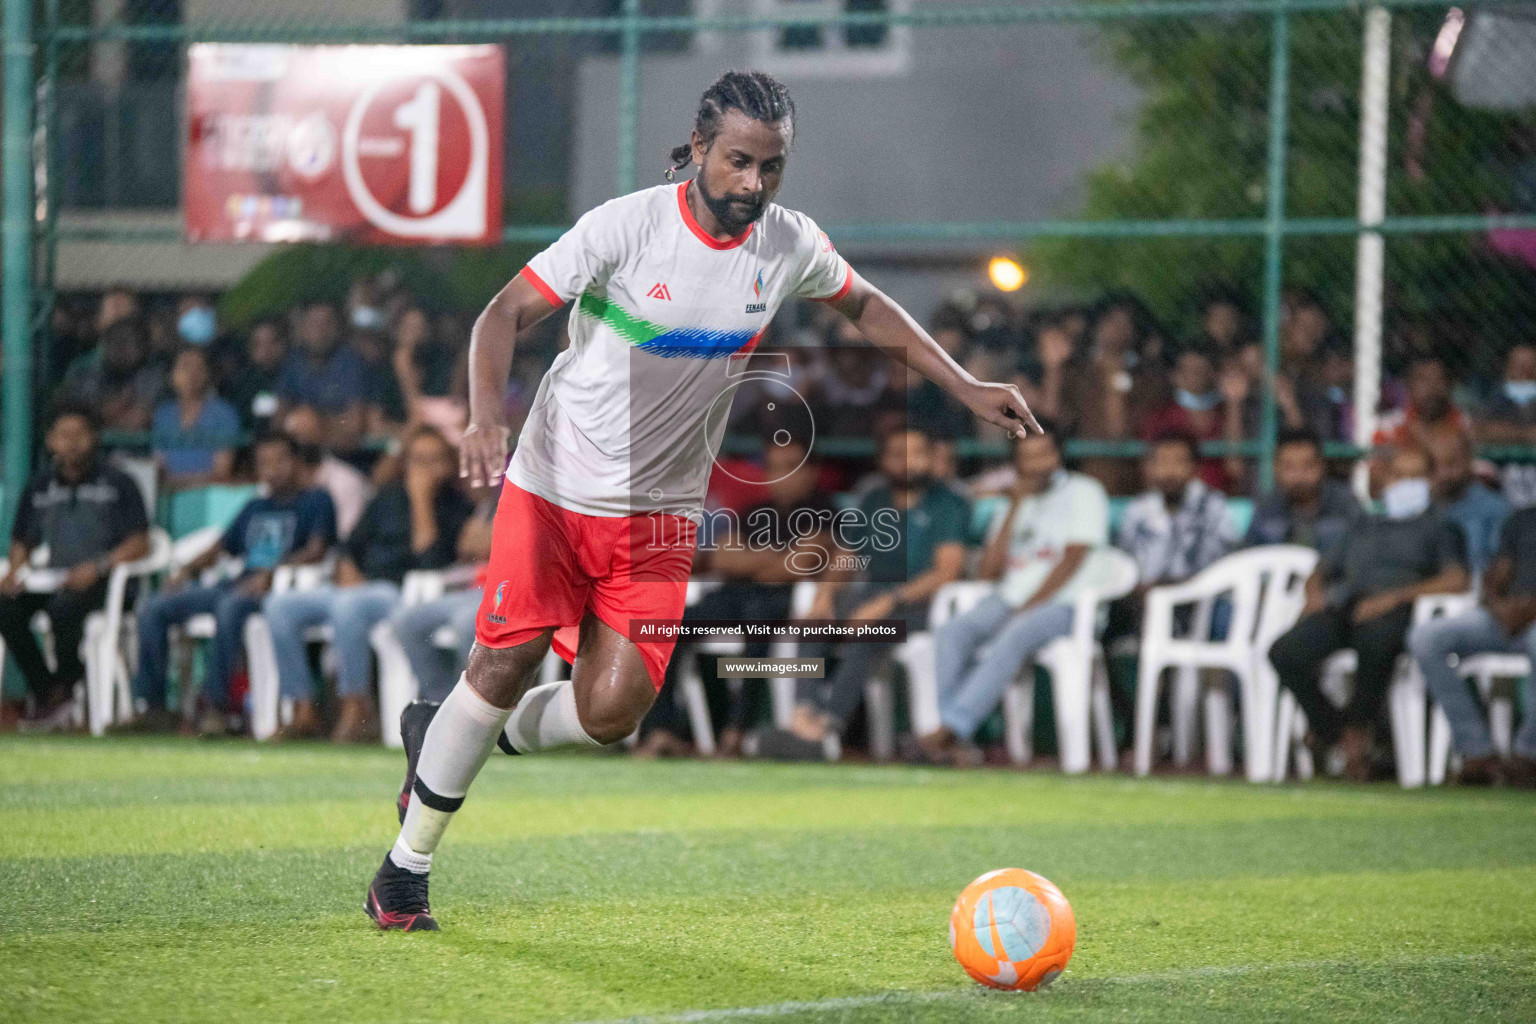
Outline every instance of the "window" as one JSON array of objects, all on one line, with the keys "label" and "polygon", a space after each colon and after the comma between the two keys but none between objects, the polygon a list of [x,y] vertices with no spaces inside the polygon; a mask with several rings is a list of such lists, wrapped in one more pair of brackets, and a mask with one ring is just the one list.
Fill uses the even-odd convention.
[{"label": "window", "polygon": [[[833,25],[819,24],[790,25],[773,32],[753,32],[754,62],[773,72],[803,76],[872,76],[906,74],[911,63],[911,33],[910,26],[878,24]],[[910,9],[911,0],[753,0],[755,14],[774,16],[812,15],[822,17],[844,13],[902,13]]]}]

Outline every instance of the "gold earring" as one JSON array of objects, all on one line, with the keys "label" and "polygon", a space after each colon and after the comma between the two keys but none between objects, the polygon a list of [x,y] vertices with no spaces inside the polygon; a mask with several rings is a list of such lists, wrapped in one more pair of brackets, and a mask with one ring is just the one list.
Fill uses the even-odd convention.
[{"label": "gold earring", "polygon": [[669,184],[675,181],[675,168],[669,167],[664,172],[665,179]]}]

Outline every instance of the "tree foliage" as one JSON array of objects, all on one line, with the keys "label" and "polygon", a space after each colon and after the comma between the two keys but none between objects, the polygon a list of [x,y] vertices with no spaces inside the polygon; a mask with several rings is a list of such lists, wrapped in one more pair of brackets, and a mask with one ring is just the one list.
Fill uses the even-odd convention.
[{"label": "tree foliage", "polygon": [[[1265,16],[1196,20],[1140,19],[1104,23],[1102,49],[1144,93],[1129,160],[1095,169],[1088,176],[1082,215],[1091,219],[1262,218],[1266,207],[1271,20]],[[1467,214],[1514,210],[1516,172],[1536,116],[1479,111],[1458,104],[1446,82],[1432,79],[1425,60],[1440,25],[1441,11],[1394,13],[1390,80],[1388,215]],[[1284,208],[1288,217],[1352,217],[1356,214],[1362,20],[1356,13],[1293,15]],[[1505,343],[1536,325],[1536,271],[1494,251],[1482,234],[1390,235],[1387,245],[1388,316],[1397,328],[1425,328],[1441,343]],[[1216,238],[1050,239],[1032,245],[1034,261],[1048,282],[1085,295],[1123,287],[1141,295],[1177,333],[1193,332],[1199,293],[1212,283],[1238,288],[1259,299],[1264,246],[1261,238],[1229,236]],[[1284,283],[1316,291],[1346,331],[1352,316],[1354,236],[1292,236],[1285,244]]]}]

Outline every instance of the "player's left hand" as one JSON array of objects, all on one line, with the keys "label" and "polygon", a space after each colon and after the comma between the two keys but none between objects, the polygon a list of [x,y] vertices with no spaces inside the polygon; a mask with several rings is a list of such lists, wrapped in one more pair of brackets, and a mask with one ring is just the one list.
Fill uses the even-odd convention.
[{"label": "player's left hand", "polygon": [[976,381],[967,386],[956,395],[977,417],[1003,428],[1011,436],[1023,438],[1031,429],[1037,433],[1043,432],[1016,385]]}]

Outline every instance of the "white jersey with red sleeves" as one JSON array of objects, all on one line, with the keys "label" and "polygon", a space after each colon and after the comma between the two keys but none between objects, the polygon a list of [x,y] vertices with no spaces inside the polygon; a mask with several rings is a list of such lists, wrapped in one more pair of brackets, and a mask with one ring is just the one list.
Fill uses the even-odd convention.
[{"label": "white jersey with red sleeves", "polygon": [[521,274],[554,305],[576,300],[569,317],[569,347],[556,358],[541,383],[507,471],[510,481],[564,508],[591,515],[618,516],[658,510],[685,512],[702,507],[714,456],[723,440],[732,386],[783,300],[794,296],[833,301],[848,293],[853,272],[808,216],[772,204],[744,234],[724,243],[707,235],[690,213],[685,184],[661,186],[616,198],[586,213],[565,235],[530,261]]}]

